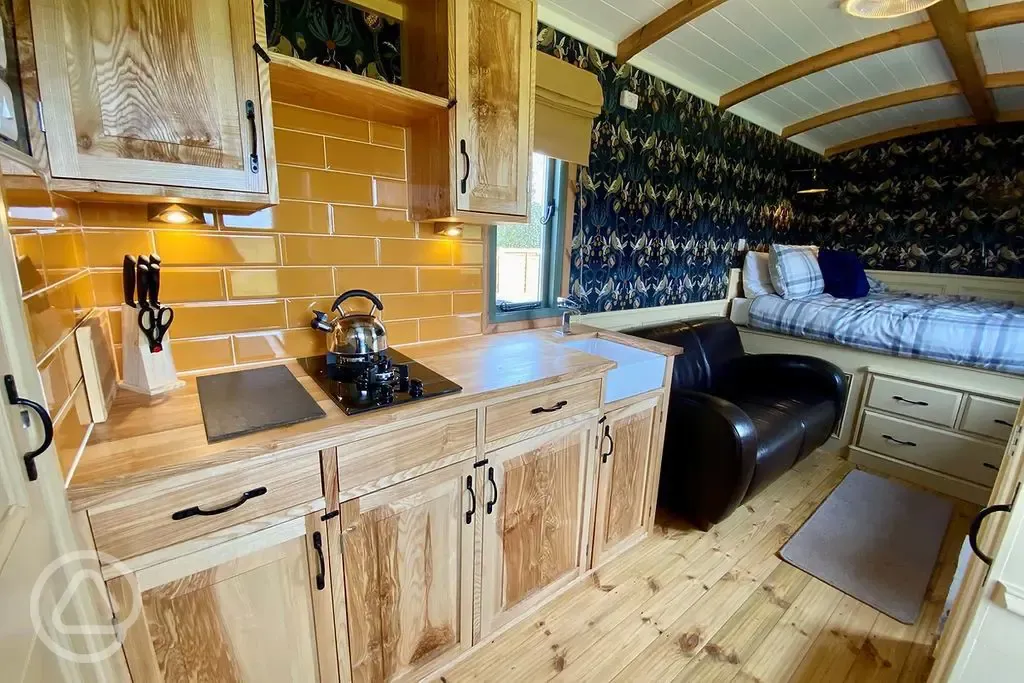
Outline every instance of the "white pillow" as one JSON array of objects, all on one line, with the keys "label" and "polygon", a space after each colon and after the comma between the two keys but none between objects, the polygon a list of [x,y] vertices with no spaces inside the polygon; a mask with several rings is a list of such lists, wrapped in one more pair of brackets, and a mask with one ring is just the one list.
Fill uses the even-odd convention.
[{"label": "white pillow", "polygon": [[742,272],[742,280],[744,296],[748,298],[753,298],[758,296],[775,294],[776,292],[771,281],[769,267],[769,255],[765,252],[748,251],[745,257]]}]

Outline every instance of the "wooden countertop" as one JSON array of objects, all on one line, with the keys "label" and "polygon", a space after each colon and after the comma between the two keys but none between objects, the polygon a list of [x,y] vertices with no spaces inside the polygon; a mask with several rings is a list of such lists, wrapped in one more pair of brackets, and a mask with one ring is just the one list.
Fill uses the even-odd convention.
[{"label": "wooden countertop", "polygon": [[538,330],[404,346],[401,351],[461,385],[463,392],[383,410],[347,417],[294,361],[285,363],[325,412],[327,417],[208,445],[194,376],[186,379],[186,387],[159,396],[148,397],[121,390],[113,403],[108,421],[96,425],[76,468],[67,491],[73,510],[81,510],[120,490],[172,475],[258,456],[288,451],[307,452],[384,432],[394,423],[527,390],[578,378],[603,374],[615,366],[613,361],[560,346],[550,330]]}]

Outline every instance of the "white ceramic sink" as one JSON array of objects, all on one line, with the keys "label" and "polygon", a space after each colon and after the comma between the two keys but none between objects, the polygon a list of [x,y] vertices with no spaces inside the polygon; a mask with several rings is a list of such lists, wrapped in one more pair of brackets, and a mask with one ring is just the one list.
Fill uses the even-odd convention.
[{"label": "white ceramic sink", "polygon": [[605,388],[605,403],[609,403],[617,400],[657,389],[662,386],[666,365],[666,358],[662,355],[639,349],[623,344],[599,338],[586,338],[562,342],[568,347],[615,361],[618,365],[608,373]]}]

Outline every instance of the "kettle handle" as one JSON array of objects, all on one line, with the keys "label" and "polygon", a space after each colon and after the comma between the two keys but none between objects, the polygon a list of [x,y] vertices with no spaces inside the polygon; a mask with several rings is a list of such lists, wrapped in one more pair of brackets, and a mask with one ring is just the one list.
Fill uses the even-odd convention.
[{"label": "kettle handle", "polygon": [[384,309],[383,304],[377,296],[367,290],[359,289],[354,289],[346,292],[337,297],[332,306],[331,310],[341,313],[340,308],[341,303],[350,298],[357,297],[365,298],[372,302],[378,310],[383,311]]}]

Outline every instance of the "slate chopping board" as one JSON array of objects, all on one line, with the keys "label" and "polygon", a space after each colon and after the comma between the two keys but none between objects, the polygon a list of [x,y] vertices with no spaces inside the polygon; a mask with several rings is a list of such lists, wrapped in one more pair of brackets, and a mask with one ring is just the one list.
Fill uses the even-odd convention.
[{"label": "slate chopping board", "polygon": [[325,413],[289,370],[283,364],[269,367],[198,377],[197,385],[208,443],[213,443],[260,431],[325,417]]}]

